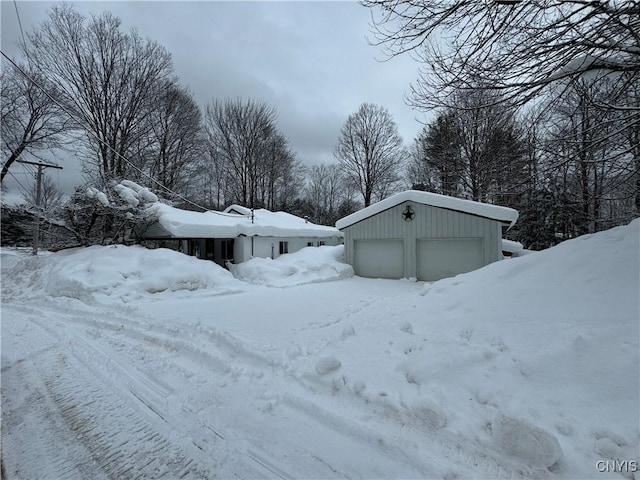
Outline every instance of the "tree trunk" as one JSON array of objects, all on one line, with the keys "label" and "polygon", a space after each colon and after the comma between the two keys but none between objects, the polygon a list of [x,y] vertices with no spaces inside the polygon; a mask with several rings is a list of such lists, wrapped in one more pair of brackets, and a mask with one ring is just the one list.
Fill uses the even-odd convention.
[{"label": "tree trunk", "polygon": [[25,149],[27,145],[25,142],[22,142],[12,153],[8,159],[3,166],[1,175],[0,180],[1,184],[10,167],[20,156]]}]

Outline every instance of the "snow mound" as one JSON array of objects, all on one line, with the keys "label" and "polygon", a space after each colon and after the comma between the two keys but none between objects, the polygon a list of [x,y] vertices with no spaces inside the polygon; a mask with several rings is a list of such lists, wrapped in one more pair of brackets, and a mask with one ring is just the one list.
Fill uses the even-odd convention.
[{"label": "snow mound", "polygon": [[99,203],[106,207],[110,205],[107,195],[103,192],[93,187],[88,186],[86,190],[86,193],[88,197],[93,199],[97,199]]},{"label": "snow mound", "polygon": [[127,180],[122,180],[119,185],[134,192],[133,193],[133,196],[139,204],[141,202],[148,203],[153,203],[158,202],[158,197],[147,188],[139,185],[137,183]]},{"label": "snow mound", "polygon": [[140,202],[135,191],[128,187],[121,184],[117,184],[114,188],[122,200],[126,203],[131,207],[137,207]]},{"label": "snow mound", "polygon": [[[468,307],[486,304],[487,299],[493,304],[497,302],[506,303],[516,311],[519,303],[525,298],[543,302],[547,306],[570,317],[575,310],[575,305],[583,303],[589,292],[606,302],[611,302],[611,289],[616,288],[619,299],[632,300],[635,304],[631,311],[638,311],[637,298],[638,277],[640,268],[639,240],[640,236],[640,218],[628,225],[566,241],[554,247],[505,262],[497,262],[476,271],[441,280],[431,284],[426,284],[421,294],[430,297],[430,303],[437,298],[453,300],[464,298]],[[616,280],[616,285],[603,289],[602,280],[604,274],[609,274]]]},{"label": "snow mound", "polygon": [[9,274],[15,281],[10,293],[14,296],[45,295],[74,298],[89,303],[98,296],[118,298],[127,301],[144,296],[166,292],[205,290],[209,293],[219,294],[243,290],[242,284],[227,271],[213,262],[200,260],[168,249],[147,249],[143,247],[115,245],[106,247],[98,246],[71,249],[36,257],[29,257],[17,262]]},{"label": "snow mound", "polygon": [[315,368],[316,372],[320,375],[325,375],[334,371],[338,370],[342,365],[340,361],[336,358],[332,356],[324,357],[319,359],[316,363]]},{"label": "snow mound", "polygon": [[344,245],[335,246],[307,247],[295,253],[283,255],[275,259],[256,257],[246,262],[231,266],[230,270],[237,279],[250,283],[275,287],[288,287],[306,284],[338,280],[350,277],[354,274],[352,267],[342,262],[344,251]]}]

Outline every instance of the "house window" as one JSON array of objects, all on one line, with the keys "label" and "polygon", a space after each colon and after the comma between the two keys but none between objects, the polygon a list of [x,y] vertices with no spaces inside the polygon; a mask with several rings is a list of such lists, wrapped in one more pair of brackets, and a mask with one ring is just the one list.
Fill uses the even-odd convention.
[{"label": "house window", "polygon": [[313,242],[307,242],[307,247],[311,247],[315,244]]},{"label": "house window", "polygon": [[214,246],[215,242],[214,239],[206,239],[205,244],[205,255],[206,259],[214,260]]},{"label": "house window", "polygon": [[323,241],[318,241],[317,245],[320,246],[324,246],[325,244],[325,242]]},{"label": "house window", "polygon": [[226,240],[221,240],[221,259],[224,261],[233,261],[234,256],[233,255],[233,239],[230,239]]},{"label": "house window", "polygon": [[187,251],[188,255],[193,256],[200,258],[200,241],[198,240],[189,240],[188,242],[188,246]]},{"label": "house window", "polygon": [[288,242],[286,241],[280,241],[279,244],[279,254],[284,254],[288,253]]}]

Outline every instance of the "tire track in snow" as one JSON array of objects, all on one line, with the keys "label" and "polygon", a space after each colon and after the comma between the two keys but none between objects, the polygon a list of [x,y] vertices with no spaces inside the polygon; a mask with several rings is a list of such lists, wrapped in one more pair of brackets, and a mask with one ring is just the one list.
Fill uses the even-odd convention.
[{"label": "tire track in snow", "polygon": [[[67,378],[45,382],[52,397],[58,406],[61,414],[71,429],[88,449],[101,470],[111,478],[163,478],[208,478],[208,474],[204,469],[196,467],[180,448],[174,446],[137,412],[115,395],[98,390],[88,392],[84,387]],[[87,392],[91,396],[82,396]]]},{"label": "tire track in snow", "polygon": [[[385,449],[392,457],[402,458],[405,463],[412,466],[417,472],[424,471],[430,463],[440,464],[439,458],[445,458],[450,462],[460,465],[460,469],[470,475],[476,476],[480,473],[482,478],[508,479],[538,478],[542,472],[532,471],[527,467],[504,458],[496,451],[489,446],[472,445],[465,441],[464,449],[460,445],[465,440],[444,432],[433,433],[429,439],[425,431],[424,443],[429,443],[431,452],[426,460],[387,443]],[[373,449],[378,449],[377,440],[387,428],[382,428],[378,433],[370,428],[325,408],[302,396],[287,394],[277,399],[288,407],[302,413],[314,421],[319,421],[337,431],[347,435],[359,442],[368,445]],[[221,335],[211,332],[207,337],[211,339],[217,352],[227,351],[229,358],[225,359],[216,356],[216,362],[238,362],[244,349],[238,348],[236,344],[223,337],[222,346],[218,341]],[[286,377],[294,382],[304,389],[318,390],[325,386],[321,381],[297,376],[284,370],[285,365],[280,365],[276,362],[265,361],[262,366],[256,366],[258,371],[281,367]],[[178,338],[168,339],[166,335],[155,332],[153,344],[167,344],[183,350],[191,350],[198,353],[204,353],[199,349],[194,349],[188,340],[184,341]],[[137,339],[145,333],[141,330],[134,334],[139,329],[131,327],[117,330],[118,334]],[[378,421],[383,424],[409,422],[413,421],[408,414],[399,416],[396,420],[379,418]],[[181,324],[181,334],[187,336],[197,331],[201,334],[201,329]],[[279,477],[286,478],[286,474],[278,474],[276,466],[270,470]],[[250,355],[249,359],[255,366],[255,355]],[[361,403],[361,399],[355,396],[352,400]],[[260,377],[259,372],[253,375]],[[212,355],[205,353],[208,358]],[[146,332],[147,337],[152,335]],[[255,459],[258,464],[260,459]]]},{"label": "tire track in snow", "polygon": [[117,390],[110,388],[77,361],[72,361],[63,353],[53,353],[50,362],[52,369],[44,383],[48,392],[68,426],[89,452],[100,469],[110,478],[210,478],[210,472],[194,461],[181,445],[175,445],[137,408],[117,394]]},{"label": "tire track in snow", "polygon": [[[253,369],[253,375],[258,377],[275,367],[282,368],[287,380],[293,380],[301,389],[298,396],[289,394],[278,398],[283,405],[308,417],[312,423],[318,422],[382,454],[400,458],[418,472],[427,471],[434,465],[445,465],[458,464],[460,468],[454,475],[462,473],[475,477],[513,479],[535,477],[539,475],[507,460],[489,447],[470,445],[468,440],[443,431],[435,432],[424,432],[420,442],[428,446],[428,452],[421,456],[415,451],[408,451],[387,441],[382,451],[375,442],[397,426],[408,419],[377,418],[373,424],[358,422],[340,415],[306,398],[305,391],[325,386],[283,370],[285,366],[246,349],[238,341],[212,329],[182,324],[176,329],[154,324],[145,329],[146,324],[133,320],[111,315],[107,320],[92,318],[67,309],[61,313],[64,321],[77,326],[110,330],[117,336],[138,341],[142,339],[160,348],[176,349],[205,360],[216,368],[218,374],[227,375],[233,373],[232,368],[240,362],[248,363]],[[163,419],[163,414],[158,412],[166,411],[167,397],[172,393],[163,387],[154,386],[152,379],[127,374],[125,370],[122,379],[129,389],[148,407]],[[264,453],[250,447],[243,453],[264,477],[293,478],[273,462],[266,461]],[[198,438],[211,433],[203,432],[208,429],[219,439],[230,438],[219,429],[208,425],[192,426],[190,431]],[[82,354],[85,359],[102,357],[106,359],[115,358],[112,354],[98,351],[94,356],[89,349]],[[96,342],[75,335],[74,345],[78,353],[78,343],[84,343],[94,348]],[[205,450],[210,441],[202,441],[197,446]],[[362,399],[355,397],[350,399],[362,407]],[[201,342],[197,347],[193,345],[195,337]],[[185,405],[181,410],[187,414],[189,407]],[[372,304],[368,303],[356,311],[360,311]],[[223,355],[212,355],[211,350]],[[241,370],[241,374],[247,375],[247,371]],[[424,453],[425,449],[421,447],[419,451]]]},{"label": "tire track in snow", "polygon": [[[74,355],[80,355],[84,360],[103,358],[108,366],[116,371],[117,375],[121,377],[130,392],[159,417],[170,425],[173,429],[182,430],[182,436],[190,438],[193,444],[204,453],[215,453],[207,446],[224,441],[231,436],[223,434],[219,428],[197,421],[192,417],[195,412],[187,405],[183,405],[179,398],[172,398],[173,408],[169,408],[169,397],[175,393],[171,387],[159,383],[157,379],[146,376],[136,369],[126,366],[116,359],[115,355],[97,346],[82,334],[76,331],[72,334],[74,338]],[[250,446],[240,452],[235,452],[245,457],[245,461],[241,468],[248,476],[256,478],[269,478],[292,479],[297,477],[268,459],[268,455],[255,447]],[[200,351],[193,351],[199,354],[204,353]]]},{"label": "tire track in snow", "polygon": [[[93,451],[98,453],[100,467],[112,478],[211,478],[211,472],[201,466],[210,466],[212,459],[222,457],[229,462],[225,465],[214,465],[215,469],[225,472],[224,476],[239,476],[243,478],[274,478],[289,479],[298,477],[270,460],[268,454],[251,445],[236,446],[231,436],[195,418],[197,411],[182,403],[172,388],[136,368],[118,359],[118,355],[105,346],[99,346],[96,341],[72,326],[104,326],[105,322],[89,320],[84,316],[65,309],[60,317],[65,339],[73,356],[58,363],[58,370],[73,359],[106,382],[134,397],[138,405],[133,409],[131,398],[123,400],[123,396],[98,390],[91,390],[72,383],[65,384],[58,375],[46,384],[63,417],[77,437]],[[45,323],[37,319],[38,309],[20,306],[19,310],[34,316],[30,320],[55,336],[59,336],[50,319]],[[150,336],[140,330],[131,335],[131,327],[112,329],[118,333],[140,341],[140,335]],[[146,455],[147,450],[160,457],[172,459],[168,462],[160,463]],[[167,437],[182,439],[180,447],[173,446]],[[168,338],[155,336],[156,345],[162,346]],[[192,349],[192,354],[211,356],[198,349]],[[184,443],[192,445],[190,452],[185,452]],[[132,447],[138,454],[127,453]],[[99,409],[100,415],[95,414],[94,409]]]},{"label": "tire track in snow", "polygon": [[[220,374],[227,374],[233,372],[233,366],[241,362],[261,370],[266,366],[271,367],[280,367],[277,361],[245,347],[243,343],[232,336],[223,331],[218,331],[210,327],[185,324],[179,324],[175,329],[151,322],[139,322],[124,315],[140,314],[136,312],[125,312],[114,314],[114,310],[104,311],[105,315],[98,320],[94,311],[84,312],[56,305],[50,308],[58,313],[61,319],[68,323],[91,328],[106,329],[120,335],[155,344],[161,348],[179,350],[208,363]],[[38,317],[40,312],[34,308],[21,305],[17,308]],[[236,370],[235,374],[241,374],[241,370]],[[196,346],[195,341],[200,342]]]},{"label": "tire track in snow", "polygon": [[[18,341],[25,342],[18,351],[27,352],[29,345],[48,335],[54,345],[7,366],[5,373],[11,377],[10,392],[3,388],[3,396],[11,395],[9,404],[12,408],[6,415],[13,415],[18,429],[28,428],[17,438],[28,448],[34,447],[34,453],[47,463],[41,465],[36,459],[34,467],[18,463],[25,453],[11,449],[9,478],[14,475],[24,479],[24,473],[30,472],[40,478],[171,478],[211,478],[211,472],[205,468],[179,443],[175,443],[159,426],[158,422],[151,422],[131,400],[120,396],[118,391],[87,365],[67,353],[65,346],[60,341],[64,336],[56,327],[61,325],[48,315],[46,323],[27,317],[20,317],[22,333]],[[3,421],[10,418],[3,413]],[[19,387],[21,378],[25,387]],[[45,467],[46,473],[40,472]]]}]

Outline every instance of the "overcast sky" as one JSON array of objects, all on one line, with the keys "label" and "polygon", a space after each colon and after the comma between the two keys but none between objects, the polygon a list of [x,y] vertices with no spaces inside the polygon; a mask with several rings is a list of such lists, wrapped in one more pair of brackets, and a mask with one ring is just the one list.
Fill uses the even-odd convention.
[{"label": "overcast sky", "polygon": [[[215,1],[167,2],[152,1],[142,2],[74,2],[79,12],[99,14],[107,10],[120,17],[125,28],[135,27],[141,35],[159,42],[172,54],[176,74],[183,85],[189,87],[201,108],[214,98],[235,97],[260,99],[278,110],[278,125],[301,161],[306,165],[334,162],[333,151],[340,129],[348,117],[365,101],[386,107],[393,117],[406,144],[410,144],[421,129],[424,116],[405,105],[405,94],[417,76],[418,64],[407,55],[386,61],[381,49],[368,44],[370,11],[356,2],[346,1],[309,2],[305,1],[219,2]],[[1,4],[1,46],[5,53],[16,55],[15,43],[20,35],[16,7],[25,32],[47,19],[50,2],[15,2],[3,0]],[[64,170],[52,172],[62,189],[68,192],[81,182],[78,164],[69,157],[60,159]]]}]

